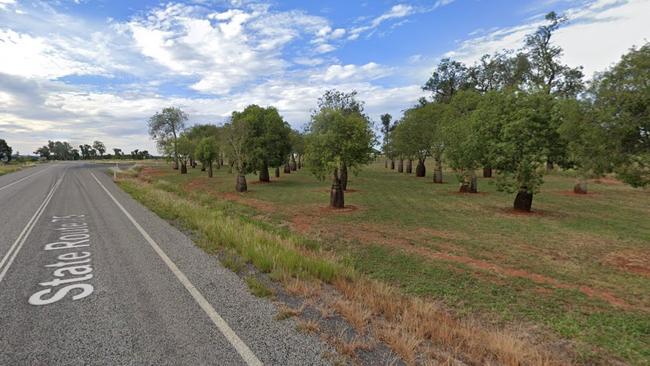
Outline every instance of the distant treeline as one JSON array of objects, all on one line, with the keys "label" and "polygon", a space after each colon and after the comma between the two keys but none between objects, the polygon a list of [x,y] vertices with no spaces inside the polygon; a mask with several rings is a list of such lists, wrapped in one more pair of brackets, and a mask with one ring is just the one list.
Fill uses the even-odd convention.
[{"label": "distant treeline", "polygon": [[53,141],[49,140],[47,144],[37,149],[34,153],[44,159],[51,160],[84,160],[107,159],[129,159],[140,160],[154,158],[147,150],[135,149],[128,154],[124,153],[121,148],[113,148],[113,154],[106,154],[107,150],[104,143],[100,141],[94,141],[92,145],[87,144],[79,145],[79,149],[75,148],[69,143],[65,141]]}]

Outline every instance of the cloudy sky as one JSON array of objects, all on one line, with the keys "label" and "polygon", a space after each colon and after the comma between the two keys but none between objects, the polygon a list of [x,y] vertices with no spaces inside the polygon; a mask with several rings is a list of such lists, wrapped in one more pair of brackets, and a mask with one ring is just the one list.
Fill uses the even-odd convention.
[{"label": "cloudy sky", "polygon": [[167,2],[114,0],[40,1],[0,0],[0,136],[21,153],[30,153],[49,139],[67,140],[76,145],[102,139],[109,148],[156,150],[147,135],[146,119],[164,106],[179,106],[190,114],[190,123],[222,123],[233,110],[239,110],[252,103],[276,106],[288,122],[298,129],[304,125],[318,97],[325,89],[357,90],[373,120],[386,111],[397,117],[423,95],[421,88],[439,60],[446,55],[471,64],[484,53],[521,47],[523,37],[540,25],[544,14],[552,9],[567,15],[571,21],[557,33],[556,42],[565,49],[565,62],[573,66],[583,65],[588,76],[611,65],[629,48],[650,40],[650,0],[549,0],[533,1],[511,0],[323,0],[319,1],[281,0],[239,0]]}]

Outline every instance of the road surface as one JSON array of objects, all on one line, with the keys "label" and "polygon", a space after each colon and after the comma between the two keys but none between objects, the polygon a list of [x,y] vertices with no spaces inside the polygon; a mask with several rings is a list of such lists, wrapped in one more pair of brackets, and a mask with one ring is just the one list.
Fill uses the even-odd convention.
[{"label": "road surface", "polygon": [[269,301],[253,297],[240,279],[194,245],[189,238],[133,200],[118,188],[99,166],[81,163],[54,163],[40,166],[0,177],[0,365],[145,365],[308,365],[325,363],[322,357],[325,348],[317,339],[298,332],[291,321],[280,322],[273,319],[277,311]]}]

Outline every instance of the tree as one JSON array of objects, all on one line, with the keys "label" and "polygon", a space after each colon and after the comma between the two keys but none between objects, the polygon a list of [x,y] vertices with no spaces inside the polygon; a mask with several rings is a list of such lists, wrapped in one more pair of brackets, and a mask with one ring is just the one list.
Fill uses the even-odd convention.
[{"label": "tree", "polygon": [[515,210],[527,212],[531,210],[534,193],[538,192],[539,188],[543,182],[543,168],[548,155],[548,142],[547,138],[548,116],[552,114],[553,102],[552,96],[542,91],[534,93],[524,93],[496,92],[490,100],[491,106],[484,103],[480,107],[499,110],[499,117],[490,121],[499,125],[495,130],[497,135],[494,145],[494,166],[498,169],[497,182],[497,189],[511,193],[518,192],[513,205]]},{"label": "tree", "polygon": [[424,177],[426,173],[425,161],[432,153],[433,130],[430,125],[429,121],[426,117],[425,106],[417,106],[405,111],[404,115],[400,122],[396,124],[394,129],[391,134],[389,150],[392,156],[405,156],[419,161],[416,167],[416,177]]},{"label": "tree", "polygon": [[461,184],[459,190],[464,193],[478,193],[476,170],[484,163],[483,158],[486,154],[487,147],[489,142],[485,141],[481,133],[483,128],[481,119],[474,113],[478,106],[481,98],[479,94],[473,91],[463,91],[456,94],[449,103],[448,115],[442,127],[442,132],[445,142],[445,154],[450,165],[457,174]]},{"label": "tree", "polygon": [[[317,108],[312,115],[312,117],[320,113],[321,110],[328,109],[340,111],[344,116],[357,115],[368,121],[370,120],[364,112],[364,102],[357,100],[357,92],[353,91],[348,93],[333,89],[325,92],[323,96],[318,99]],[[341,184],[343,191],[347,190],[348,182],[348,170],[351,166],[348,162],[343,160],[339,171]]]},{"label": "tree", "polygon": [[469,76],[467,67],[460,62],[452,60],[448,58],[443,58],[432,75],[422,89],[433,93],[433,101],[441,103],[448,103],[456,92],[473,87],[469,82]]},{"label": "tree", "polygon": [[249,162],[249,155],[245,148],[248,135],[249,124],[242,118],[241,114],[234,111],[230,121],[224,125],[224,135],[228,148],[227,152],[231,166],[236,170],[237,175],[235,188],[237,192],[247,192],[246,174],[252,171],[251,165]]},{"label": "tree", "polygon": [[305,146],[304,135],[298,131],[294,130],[291,130],[290,135],[290,143],[292,151],[290,155],[291,163],[291,170],[294,171],[298,169],[301,169],[302,161],[305,151]]},{"label": "tree", "polygon": [[173,157],[174,163],[174,169],[178,169],[179,157],[177,142],[179,134],[185,129],[185,123],[188,118],[187,114],[179,108],[171,107],[167,107],[162,110],[162,112],[158,112],[148,120],[149,133],[152,139],[156,140],[159,150],[169,154]]},{"label": "tree", "polygon": [[[381,122],[381,130],[383,137],[383,145],[382,149],[387,158],[388,156],[386,148],[389,142],[389,136],[390,132],[394,129],[394,125],[391,125],[392,116],[387,113],[380,116]],[[388,166],[388,161],[386,158],[385,163],[385,168],[389,167]]]},{"label": "tree", "polygon": [[181,133],[181,135],[177,139],[176,148],[176,152],[180,166],[180,174],[187,174],[187,165],[195,149],[195,145],[192,139],[185,133]]},{"label": "tree", "polygon": [[262,182],[270,182],[268,167],[278,168],[285,163],[288,163],[287,158],[291,151],[290,136],[291,128],[281,117],[276,108],[272,107],[265,108],[255,105],[250,105],[241,112],[237,112],[237,118],[243,120],[249,125],[245,148],[249,154],[250,162],[255,170],[259,171],[259,180]]},{"label": "tree", "polygon": [[334,208],[344,208],[344,192],[341,181],[341,173],[344,166],[355,170],[371,161],[372,157],[374,138],[370,122],[362,113],[346,113],[343,108],[321,108],[312,118],[307,128],[306,143],[306,155],[309,168],[318,179],[324,180],[327,175],[331,174],[333,181],[330,196],[330,206]]},{"label": "tree", "polygon": [[219,150],[217,142],[215,136],[209,137],[203,137],[197,145],[194,154],[194,156],[206,166],[208,170],[208,177],[211,178],[213,177],[213,163],[218,157]]},{"label": "tree", "polygon": [[613,146],[606,130],[600,124],[590,102],[568,99],[557,104],[554,113],[554,118],[558,119],[560,127],[558,132],[566,142],[567,149],[568,165],[576,170],[578,181],[574,187],[574,193],[581,194],[588,194],[587,179],[600,177],[612,170],[612,156]]},{"label": "tree", "polygon": [[[186,130],[186,133],[190,139],[194,141],[196,145],[205,137],[213,137],[216,143],[219,148],[221,144],[222,132],[222,128],[212,124],[197,124]],[[218,163],[217,167],[220,168],[220,161],[218,157],[214,160]],[[202,161],[202,166],[201,171],[205,171],[206,167]],[[217,155],[221,155],[222,151],[217,151]]]},{"label": "tree", "polygon": [[589,93],[594,101],[594,107],[599,123],[604,129],[613,147],[610,152],[610,159],[614,159],[615,171],[620,179],[634,187],[644,187],[650,185],[650,46],[650,42],[638,49],[633,48],[621,58],[619,62],[610,69],[597,77]]},{"label": "tree", "polygon": [[11,161],[12,157],[12,149],[7,143],[4,139],[0,139],[0,161],[4,161],[4,162],[8,163]]},{"label": "tree", "polygon": [[120,159],[120,158],[122,155],[122,149],[118,148],[113,148],[115,159]]},{"label": "tree", "polygon": [[44,158],[48,160],[50,159],[51,153],[49,147],[46,145],[44,145],[33,152],[36,154],[37,154],[42,158]]},{"label": "tree", "polygon": [[93,148],[97,151],[99,152],[101,158],[103,159],[103,156],[106,150],[106,148],[103,142],[97,140],[93,142]]}]

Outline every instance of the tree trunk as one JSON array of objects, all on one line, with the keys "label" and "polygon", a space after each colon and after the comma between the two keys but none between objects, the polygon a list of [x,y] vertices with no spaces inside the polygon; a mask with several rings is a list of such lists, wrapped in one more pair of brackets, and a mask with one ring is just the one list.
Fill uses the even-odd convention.
[{"label": "tree trunk", "polygon": [[416,167],[416,177],[425,177],[426,175],[426,170],[425,163],[424,159],[418,159],[418,164]]},{"label": "tree trunk", "polygon": [[403,159],[399,159],[398,162],[398,173],[403,173],[404,171],[404,161]]},{"label": "tree trunk", "polygon": [[574,187],[574,193],[577,194],[586,194],[588,193],[587,186],[587,181],[585,180],[580,180]]},{"label": "tree trunk", "polygon": [[389,160],[385,159],[385,168],[388,168],[388,161]]},{"label": "tree trunk", "polygon": [[239,192],[246,192],[247,190],[247,186],[246,179],[245,175],[241,174],[238,174],[236,184],[236,191]]},{"label": "tree trunk", "polygon": [[[208,166],[208,177],[211,178],[213,177],[213,165],[212,161],[209,161]],[[205,170],[205,167],[202,168]]]},{"label": "tree trunk", "polygon": [[290,174],[291,172],[291,170],[289,165],[288,163],[284,165],[284,173],[286,174]]},{"label": "tree trunk", "polygon": [[551,161],[547,161],[546,166],[546,170],[547,172],[551,172],[553,170],[554,166],[553,162]]},{"label": "tree trunk", "polygon": [[408,174],[412,174],[412,159],[408,159],[407,161],[406,168],[406,173]]},{"label": "tree trunk", "polygon": [[475,173],[473,172],[470,179],[470,193],[478,193],[477,181],[477,177]]},{"label": "tree trunk", "polygon": [[275,177],[278,178],[280,177],[280,170],[279,166],[275,168]]},{"label": "tree trunk", "polygon": [[268,167],[268,163],[265,161],[263,164],[261,171],[260,169],[259,177],[259,181],[262,182],[270,182],[270,179]]},{"label": "tree trunk", "polygon": [[172,168],[175,170],[178,170],[179,169],[179,165],[178,160],[174,159],[173,162]]},{"label": "tree trunk", "polygon": [[298,155],[298,169],[302,169],[302,156],[300,155]]},{"label": "tree trunk", "polygon": [[484,167],[483,170],[483,177],[486,178],[492,178],[492,168],[490,167]]},{"label": "tree trunk", "polygon": [[459,192],[464,193],[477,193],[477,179],[476,175],[473,173],[470,175],[464,175],[460,187]]},{"label": "tree trunk", "polygon": [[333,175],[333,181],[330,194],[330,207],[335,208],[344,208],[344,192],[341,186],[341,181],[339,177],[336,168]]},{"label": "tree trunk", "polygon": [[340,185],[343,191],[345,191],[347,190],[348,180],[348,171],[347,166],[344,162],[341,167],[340,181]]},{"label": "tree trunk", "polygon": [[394,159],[391,159],[390,164],[390,169],[393,170],[395,169],[395,163]]},{"label": "tree trunk", "polygon": [[197,163],[196,162],[192,157],[190,160],[190,165],[192,168],[196,168]]},{"label": "tree trunk", "polygon": [[515,199],[514,204],[514,209],[518,211],[526,212],[530,212],[531,210],[533,198],[533,193],[527,191],[526,187],[522,187],[519,191]]},{"label": "tree trunk", "polygon": [[181,174],[187,174],[187,162],[181,162]]},{"label": "tree trunk", "polygon": [[224,164],[224,162],[223,155],[220,155],[219,166],[223,166]]},{"label": "tree trunk", "polygon": [[297,165],[296,160],[294,154],[292,154],[291,157],[291,166],[290,164],[291,171],[296,171],[297,169]]},{"label": "tree trunk", "polygon": [[206,171],[206,165],[204,161],[202,161],[201,164],[201,171],[204,172]]},{"label": "tree trunk", "polygon": [[435,161],[434,176],[434,183],[438,184],[443,183],[442,163],[440,159],[436,159]]}]

